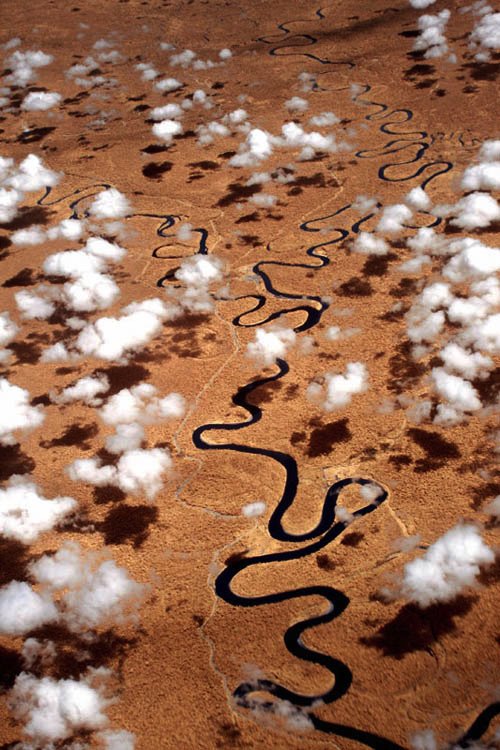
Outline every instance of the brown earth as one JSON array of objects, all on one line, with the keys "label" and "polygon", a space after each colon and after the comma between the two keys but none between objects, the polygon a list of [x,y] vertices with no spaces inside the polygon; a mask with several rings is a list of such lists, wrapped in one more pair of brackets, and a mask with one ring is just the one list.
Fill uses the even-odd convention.
[{"label": "brown earth", "polygon": [[[459,63],[423,59],[411,51],[418,15],[405,0],[331,3],[321,10],[303,0],[265,2],[90,0],[80,3],[2,1],[2,41],[20,35],[23,49],[38,48],[55,56],[55,63],[40,70],[37,86],[60,92],[66,102],[54,112],[7,113],[0,123],[1,153],[19,159],[33,152],[65,176],[45,209],[34,204],[21,215],[26,224],[53,223],[69,216],[76,190],[93,195],[97,183],[113,184],[131,199],[136,214],[174,214],[208,231],[208,249],[226,261],[233,297],[266,293],[266,306],[242,319],[253,325],[298,303],[274,297],[249,275],[260,259],[315,264],[304,252],[314,242],[334,240],[333,226],[348,230],[359,217],[349,209],[333,219],[325,219],[364,192],[390,204],[439,169],[433,162],[450,161],[454,168],[431,181],[428,190],[435,202],[452,200],[458,176],[492,132],[499,113],[493,80],[499,63],[471,64],[464,35],[471,20],[458,15],[448,29]],[[299,465],[300,489],[283,525],[296,534],[316,525],[327,488],[336,480],[357,475],[376,480],[389,491],[388,501],[319,552],[291,562],[254,567],[241,575],[234,588],[248,597],[320,584],[341,590],[351,601],[340,617],[306,632],[304,643],[347,664],[353,675],[352,686],[340,700],[314,710],[322,719],[375,733],[407,748],[414,732],[433,727],[441,744],[456,740],[498,695],[498,568],[485,575],[481,586],[450,604],[422,610],[399,599],[388,604],[376,596],[416,553],[395,550],[396,540],[418,533],[427,545],[462,519],[486,522],[482,506],[498,493],[488,435],[493,422],[474,418],[454,429],[410,425],[403,410],[380,414],[380,401],[398,393],[425,394],[425,381],[408,354],[403,314],[390,311],[396,301],[409,307],[420,278],[391,272],[391,265],[409,254],[402,246],[387,258],[373,260],[350,252],[346,241],[324,248],[332,263],[318,270],[267,266],[274,287],[296,295],[330,295],[333,300],[321,323],[307,332],[315,339],[312,353],[290,352],[288,375],[248,397],[263,410],[261,421],[232,435],[219,431],[206,438],[213,442],[232,441],[291,454]],[[8,580],[21,576],[27,557],[58,547],[63,536],[94,548],[105,546],[140,581],[152,582],[152,596],[142,611],[140,631],[119,631],[123,640],[103,639],[93,664],[110,666],[119,674],[119,701],[109,709],[113,725],[135,732],[138,750],[213,748],[353,748],[360,743],[313,730],[294,729],[269,712],[256,712],[236,705],[231,693],[251,675],[260,674],[302,694],[321,695],[333,684],[329,671],[290,655],[282,637],[292,624],[324,612],[326,603],[317,596],[257,607],[232,607],[214,595],[214,579],[228,559],[288,550],[297,546],[271,539],[265,522],[281,497],[285,471],[269,458],[228,451],[200,451],[192,444],[192,430],[205,423],[244,421],[248,413],[230,401],[237,389],[262,373],[243,352],[255,329],[231,325],[234,317],[253,307],[252,299],[218,300],[214,315],[184,318],[170,325],[129,366],[117,367],[95,360],[65,367],[37,363],[38,356],[59,328],[44,321],[24,323],[7,376],[43,402],[47,393],[99,368],[115,378],[117,389],[146,379],[164,392],[176,390],[186,395],[190,409],[181,424],[152,427],[148,443],[169,445],[176,468],[155,504],[69,483],[62,469],[77,456],[91,456],[102,446],[103,434],[88,407],[47,405],[47,420],[16,448],[2,448],[1,478],[30,472],[49,495],[72,494],[84,509],[84,523],[41,538],[31,549],[1,542]],[[248,204],[242,187],[250,172],[227,167],[228,153],[237,151],[241,135],[202,148],[188,134],[163,151],[156,149],[146,108],[181,99],[197,87],[211,92],[215,109],[186,115],[185,130],[235,108],[242,93],[252,123],[277,134],[288,116],[282,104],[292,94],[309,99],[309,115],[332,109],[343,121],[336,131],[355,145],[352,150],[297,163],[298,182],[271,188],[280,201],[271,211]],[[162,241],[154,234],[162,218],[130,217],[120,305],[160,293],[155,284],[183,257],[197,251],[197,242]],[[323,413],[304,398],[311,378],[358,360],[368,364],[371,388],[339,412]],[[37,280],[47,248],[9,246],[9,226],[0,234],[1,266],[0,309],[16,313],[12,294]],[[116,88],[84,90],[63,74],[102,37],[112,37],[127,62],[102,66],[103,74],[118,80]],[[160,40],[214,59],[226,45],[234,54],[225,66],[202,71],[168,69]],[[132,68],[141,59],[186,82],[185,89],[163,97]],[[0,672],[6,689],[13,682],[21,640],[3,638],[0,647]],[[0,744],[5,750],[20,739],[20,727],[10,721],[5,699],[0,702]],[[324,338],[325,327],[336,324],[362,329],[349,339],[332,342]],[[241,516],[242,505],[264,499],[267,513],[256,521]],[[315,74],[321,89],[302,94],[296,78],[303,70]],[[351,99],[349,84],[372,87],[361,99],[388,105],[386,110]],[[403,153],[391,151],[390,141],[413,133],[413,146]],[[88,103],[112,113],[102,125],[84,108]],[[306,319],[300,310],[281,317],[284,325],[298,326]],[[164,243],[178,260],[152,257],[153,249]],[[416,164],[399,164],[417,153],[419,140],[429,146]],[[324,233],[306,234],[299,225],[312,219]],[[276,153],[269,166],[292,162],[292,153]],[[487,524],[483,537],[494,546],[496,529]],[[395,165],[386,172],[395,182],[378,179],[383,164]],[[412,177],[417,167],[427,165],[422,176]],[[414,113],[407,123],[401,109]]]}]

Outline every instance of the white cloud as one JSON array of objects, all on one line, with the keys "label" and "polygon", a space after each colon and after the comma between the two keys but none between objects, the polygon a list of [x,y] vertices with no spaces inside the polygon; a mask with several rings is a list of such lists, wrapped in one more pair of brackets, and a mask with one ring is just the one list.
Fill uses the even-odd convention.
[{"label": "white cloud", "polygon": [[464,238],[455,242],[455,247],[459,248],[459,252],[448,262],[443,271],[443,276],[456,283],[460,283],[466,281],[472,281],[495,274],[500,268],[500,248],[493,248],[483,244],[478,240],[471,238]]},{"label": "white cloud", "polygon": [[38,293],[26,290],[17,291],[14,296],[16,304],[21,313],[22,317],[26,319],[47,319],[55,312],[55,305],[53,301],[56,295],[53,295],[46,286],[43,285],[38,288]]},{"label": "white cloud", "polygon": [[362,254],[385,255],[390,251],[390,247],[386,241],[382,237],[378,237],[373,233],[362,231],[357,234],[354,240],[351,244],[351,249],[355,252]]},{"label": "white cloud", "polygon": [[52,403],[65,404],[80,401],[90,406],[96,406],[102,403],[101,398],[96,398],[105,392],[110,388],[108,378],[103,374],[95,376],[89,376],[83,377],[78,380],[71,386],[66,387],[58,394],[51,392],[50,396]]},{"label": "white cloud", "polygon": [[[79,481],[99,486],[113,485],[118,487],[125,493],[135,495],[144,495],[148,500],[152,500],[161,489],[163,485],[163,477],[167,470],[171,468],[172,462],[169,452],[165,449],[156,448],[150,449],[131,448],[125,451],[121,456],[116,466],[110,465],[103,466],[99,458],[78,459],[71,463],[66,469],[69,476],[73,481]],[[125,440],[121,445],[115,447],[121,448]],[[126,443],[128,449],[130,443]]]},{"label": "white cloud", "polygon": [[416,187],[409,191],[406,195],[404,199],[406,204],[411,208],[418,211],[427,210],[431,207],[431,201],[427,193],[420,187]]},{"label": "white cloud", "polygon": [[112,305],[118,298],[120,294],[120,290],[118,286],[110,276],[99,273],[84,273],[73,281],[65,283],[62,289],[62,298],[65,304],[74,311],[81,312],[90,312],[104,309]]},{"label": "white cloud", "polygon": [[15,245],[34,245],[41,244],[46,238],[47,234],[41,226],[34,226],[27,228],[18,230],[12,233],[11,240]]},{"label": "white cloud", "polygon": [[38,593],[26,582],[13,581],[0,589],[0,634],[15,636],[22,635],[42,626],[47,623],[58,619],[58,612],[50,597],[45,594]]},{"label": "white cloud", "polygon": [[245,504],[242,508],[242,513],[245,517],[250,518],[258,517],[264,514],[266,509],[266,504],[262,501],[256,501],[256,502]]},{"label": "white cloud", "polygon": [[436,2],[436,0],[409,0],[410,4],[413,8],[419,9],[423,9],[428,7]]},{"label": "white cloud", "polygon": [[163,476],[172,465],[170,454],[166,449],[154,448],[149,450],[133,449],[125,452],[120,458],[117,465],[116,485],[126,493],[134,495],[143,495],[149,500],[153,500],[163,485]]},{"label": "white cloud", "polygon": [[15,719],[24,722],[23,730],[29,739],[35,743],[35,747],[53,747],[52,743],[67,740],[77,732],[98,730],[106,726],[108,721],[104,711],[109,703],[98,689],[92,687],[92,676],[78,680],[64,679],[57,681],[50,677],[39,678],[24,672],[17,677],[9,698],[9,702]]},{"label": "white cloud", "polygon": [[44,166],[42,160],[34,154],[30,154],[20,163],[18,168],[12,172],[5,182],[8,187],[12,187],[17,190],[27,192],[35,192],[45,187],[54,187],[59,181],[61,176]]},{"label": "white cloud", "polygon": [[429,547],[423,556],[412,561],[405,566],[401,590],[404,596],[424,608],[434,603],[451,601],[465,589],[475,583],[481,567],[491,564],[495,557],[493,551],[484,543],[477,528],[473,525],[459,524],[447,532]]},{"label": "white cloud", "polygon": [[284,358],[289,349],[296,343],[296,335],[293,329],[289,328],[279,327],[267,331],[260,327],[256,329],[254,340],[248,343],[246,350],[246,355],[269,367],[279,358]]},{"label": "white cloud", "polygon": [[314,116],[309,119],[309,124],[315,127],[329,127],[337,124],[340,122],[340,118],[336,116],[333,112],[325,111],[318,115]]},{"label": "white cloud", "polygon": [[115,188],[108,188],[97,195],[89,207],[89,211],[91,215],[97,218],[122,218],[131,213],[131,205],[127,198]]},{"label": "white cloud", "polygon": [[442,368],[432,368],[431,375],[435,389],[438,395],[446,401],[458,412],[473,412],[481,409],[481,402],[478,394],[476,390],[469,382],[462,378],[448,373]]},{"label": "white cloud", "polygon": [[30,395],[28,391],[10,383],[6,378],[0,378],[0,444],[7,445],[11,445],[16,443],[15,432],[28,432],[41,425],[45,417],[43,409],[40,405],[33,407],[30,404]]},{"label": "white cloud", "polygon": [[326,373],[324,377],[324,384],[314,382],[309,385],[306,392],[309,399],[320,404],[322,408],[329,412],[343,407],[347,405],[351,402],[353,395],[363,392],[368,388],[368,375],[366,367],[363,363],[357,362],[352,362],[347,364],[344,374]]},{"label": "white cloud", "polygon": [[175,119],[181,117],[184,113],[182,108],[176,103],[168,103],[166,105],[154,108],[148,113],[150,118],[156,121],[168,119]]},{"label": "white cloud", "polygon": [[183,130],[181,123],[172,119],[165,119],[155,124],[152,129],[153,134],[158,138],[165,141],[169,146],[175,136],[182,134]]},{"label": "white cloud", "polygon": [[176,278],[188,286],[196,286],[194,287],[206,286],[222,279],[222,263],[220,259],[216,257],[197,254],[182,261],[181,265],[175,274]]},{"label": "white cloud", "polygon": [[414,43],[413,49],[417,51],[425,51],[424,58],[433,58],[440,57],[448,52],[448,46],[446,37],[444,31],[450,17],[450,12],[447,8],[435,15],[423,15],[418,18],[418,25],[420,30],[420,34],[416,39]]},{"label": "white cloud", "polygon": [[120,318],[102,317],[92,323],[88,323],[80,332],[75,343],[76,348],[83,354],[109,360],[118,361],[143,348],[161,329],[163,321],[169,316],[169,310],[160,299],[154,298],[129,305],[122,310],[123,314]]},{"label": "white cloud", "polygon": [[56,253],[49,255],[45,260],[42,265],[43,272],[47,275],[74,278],[78,278],[87,273],[100,273],[105,269],[106,265],[104,259],[100,257],[82,250],[70,250]]},{"label": "white cloud", "polygon": [[0,313],[0,348],[6,346],[14,340],[19,330],[19,329],[15,322],[11,320],[10,316],[8,312]]},{"label": "white cloud", "polygon": [[239,152],[228,161],[231,166],[239,167],[252,166],[269,157],[273,151],[272,140],[272,136],[267,132],[258,128],[253,128],[248,133],[244,144],[239,148]]},{"label": "white cloud", "polygon": [[436,216],[446,217],[453,216],[449,224],[466,229],[482,228],[500,220],[500,207],[497,201],[493,197],[486,193],[482,192],[475,192],[469,194],[461,199],[455,205],[450,205],[436,206],[433,212]]},{"label": "white cloud", "polygon": [[413,212],[406,204],[394,204],[384,208],[380,216],[380,218],[376,227],[376,231],[387,236],[395,237],[400,235],[406,229],[403,225],[411,219]]},{"label": "white cloud", "polygon": [[172,393],[161,399],[157,397],[157,390],[152,384],[142,383],[127,389],[123,389],[116,394],[110,397],[99,413],[102,420],[108,425],[129,424],[136,422],[143,424],[153,424],[165,419],[182,417],[185,409],[185,401],[179,393]]},{"label": "white cloud", "polygon": [[175,78],[170,77],[168,78],[162,79],[154,84],[156,89],[162,93],[166,92],[170,92],[180,88],[184,85]]},{"label": "white cloud", "polygon": [[53,56],[40,51],[29,50],[25,52],[16,49],[5,61],[6,67],[13,71],[5,77],[5,82],[17,86],[24,87],[29,83],[37,79],[36,69],[42,67],[46,66],[53,62]]},{"label": "white cloud", "polygon": [[485,377],[493,366],[493,361],[488,357],[478,352],[473,353],[468,351],[455,342],[451,341],[440,351],[439,355],[443,361],[446,369],[459,374],[463,377],[469,380],[473,380],[478,377]]},{"label": "white cloud", "polygon": [[308,101],[302,98],[297,96],[292,96],[289,100],[285,101],[285,106],[288,111],[292,113],[301,113],[306,111],[309,107]]},{"label": "white cloud", "polygon": [[130,578],[125,568],[117,566],[115,562],[99,553],[83,549],[78,543],[66,542],[55,554],[42,556],[29,565],[30,573],[45,593],[57,594],[57,605],[60,611],[60,618],[72,632],[83,633],[102,627],[136,621],[139,607],[143,600],[146,592],[146,587]]},{"label": "white cloud", "polygon": [[219,51],[219,58],[222,60],[226,60],[232,57],[232,53],[230,49],[228,48],[224,48]]},{"label": "white cloud", "polygon": [[0,186],[0,224],[11,222],[17,214],[18,206],[23,199],[23,195],[19,190],[7,189]]},{"label": "white cloud", "polygon": [[35,483],[24,477],[12,476],[5,488],[0,489],[0,535],[29,545],[36,540],[40,534],[51,529],[76,508],[77,502],[71,497],[56,497],[50,500],[44,497]]},{"label": "white cloud", "polygon": [[469,48],[475,52],[475,59],[479,62],[488,62],[491,58],[491,51],[497,51],[500,47],[500,13],[486,13],[481,16],[475,25],[469,37]]},{"label": "white cloud", "polygon": [[21,109],[27,111],[46,111],[56,106],[60,103],[62,98],[60,94],[53,92],[30,92],[23,100],[21,104]]},{"label": "white cloud", "polygon": [[270,208],[275,205],[278,201],[277,196],[269,194],[264,193],[260,193],[250,197],[249,202],[259,207],[264,208]]}]

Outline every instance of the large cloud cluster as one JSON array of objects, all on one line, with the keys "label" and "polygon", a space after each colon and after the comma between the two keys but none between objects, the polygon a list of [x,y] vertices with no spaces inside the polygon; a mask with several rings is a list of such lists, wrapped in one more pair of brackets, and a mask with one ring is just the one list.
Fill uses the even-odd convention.
[{"label": "large cloud cluster", "polygon": [[43,555],[29,566],[30,575],[36,585],[36,589],[26,582],[12,581],[0,589],[0,632],[9,635],[24,635],[45,624],[52,622],[62,623],[72,632],[84,634],[104,627],[136,621],[139,607],[145,596],[146,588],[129,577],[127,571],[101,553],[86,551],[79,544],[67,542],[54,554]]},{"label": "large cloud cluster", "polygon": [[445,9],[434,15],[425,14],[419,17],[418,22],[420,33],[414,43],[413,49],[417,51],[424,51],[424,58],[432,58],[441,57],[448,52],[448,43],[444,31],[450,17],[450,11]]},{"label": "large cloud cluster", "polygon": [[116,431],[106,439],[105,446],[109,452],[121,456],[115,464],[104,464],[98,457],[77,459],[66,468],[71,479],[99,486],[115,485],[128,494],[144,494],[148,500],[152,500],[163,486],[163,477],[173,463],[168,450],[159,448],[146,449],[141,447],[145,438],[145,426],[180,417],[184,415],[185,405],[183,397],[177,393],[172,393],[163,398],[158,398],[156,388],[150,384],[144,383],[128,389],[124,389],[108,399],[99,412],[104,423],[113,427]]},{"label": "large cloud cluster", "polygon": [[[467,414],[479,412],[482,407],[479,392],[472,382],[487,378],[494,365],[492,357],[500,351],[500,316],[497,310],[500,303],[500,284],[497,276],[500,269],[500,248],[491,247],[474,236],[450,239],[430,228],[420,228],[407,244],[414,254],[417,269],[423,260],[430,262],[435,258],[441,265],[441,278],[436,278],[418,294],[406,316],[408,338],[415,345],[414,353],[417,358],[432,353],[442,359],[442,365],[431,369],[431,381],[438,401],[433,421],[438,424],[451,425],[463,421]],[[450,224],[473,231],[487,226],[500,218],[498,203],[488,192],[470,192],[454,204],[435,207],[432,211],[437,215],[450,218]],[[495,185],[500,147],[500,141],[486,141],[479,152],[479,163],[468,167],[464,172],[461,183],[464,190],[491,190]],[[403,266],[410,271],[413,260]]]}]

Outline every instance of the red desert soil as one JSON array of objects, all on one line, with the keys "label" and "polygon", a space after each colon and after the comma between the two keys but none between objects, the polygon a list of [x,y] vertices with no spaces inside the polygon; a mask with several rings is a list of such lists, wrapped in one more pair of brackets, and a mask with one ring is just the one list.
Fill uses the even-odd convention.
[{"label": "red desert soil", "polygon": [[[46,627],[34,635],[54,639],[62,656],[45,672],[58,679],[78,676],[87,666],[111,668],[118,698],[107,710],[111,726],[135,733],[137,750],[240,748],[312,750],[409,747],[414,733],[433,728],[440,746],[459,740],[482,712],[498,700],[498,566],[486,568],[477,584],[449,602],[421,608],[400,596],[388,602],[379,592],[400,582],[404,565],[462,520],[480,524],[484,541],[494,549],[499,537],[484,508],[499,492],[494,473],[493,415],[486,411],[452,427],[412,422],[403,407],[380,408],[403,393],[415,400],[429,392],[428,371],[412,359],[404,317],[430,269],[404,274],[396,267],[410,256],[400,237],[385,256],[367,256],[349,250],[361,215],[350,207],[358,195],[374,196],[386,207],[425,181],[434,204],[455,202],[460,173],[475,160],[482,141],[494,137],[499,111],[494,85],[499,60],[476,64],[466,49],[471,16],[455,15],[447,31],[457,63],[412,52],[419,13],[406,0],[329,3],[322,8],[304,0],[265,2],[86,0],[79,2],[2,0],[2,43],[17,35],[24,49],[41,49],[55,58],[27,88],[61,93],[62,104],[47,111],[27,112],[13,106],[0,116],[0,154],[19,161],[32,152],[64,177],[44,201],[42,191],[26,195],[25,207],[11,225],[0,225],[0,308],[23,326],[2,373],[45,407],[46,421],[14,446],[0,446],[0,478],[29,473],[50,497],[69,494],[79,502],[78,520],[43,535],[30,546],[1,540],[2,584],[25,579],[26,562],[72,539],[88,549],[106,549],[136,580],[151,585],[137,626],[120,625],[112,635],[100,634],[92,655],[79,661],[65,634]],[[173,287],[179,262],[200,250],[202,232],[180,241],[174,232],[156,233],[167,216],[205,230],[208,253],[223,259],[229,292],[208,314],[188,313],[162,326],[161,333],[126,364],[89,358],[61,363],[40,363],[41,351],[60,338],[65,326],[51,319],[20,321],[13,294],[43,281],[41,266],[48,253],[67,248],[63,240],[31,246],[9,244],[12,231],[35,224],[52,226],[69,217],[77,197],[80,214],[103,185],[116,186],[133,205],[121,243],[129,253],[113,275],[122,292],[110,315],[130,302],[165,295],[164,287]],[[169,447],[174,465],[154,502],[70,481],[63,470],[73,459],[96,455],[108,434],[92,408],[76,403],[57,408],[46,395],[98,370],[109,375],[115,391],[147,380],[162,394],[178,391],[187,401],[185,418],[148,427],[147,445]],[[333,130],[349,147],[300,161],[297,150],[277,150],[262,165],[237,169],[228,162],[245,138],[238,132],[199,146],[195,128],[243,106],[253,126],[275,134],[292,118],[305,127],[310,116],[332,110],[341,121]],[[316,528],[328,489],[340,480],[360,477],[377,483],[388,493],[385,501],[323,545],[272,537],[267,522],[283,496],[285,466],[263,450],[294,458],[300,479],[295,499],[282,520],[286,533],[300,535]],[[261,365],[245,355],[246,346],[274,313],[282,326],[298,329],[297,344],[286,353],[288,371],[247,393],[247,402],[260,408],[262,417],[243,429],[205,431],[202,441],[246,445],[254,450],[203,450],[192,438],[201,425],[246,422],[250,411],[231,400],[241,386],[279,374],[278,364]],[[347,405],[328,412],[305,396],[309,383],[327,372],[343,373],[349,361],[366,364],[370,386]],[[6,750],[22,740],[22,725],[9,714],[8,693],[23,666],[19,656],[23,637],[0,637],[0,748]],[[167,145],[153,135],[148,109],[183,99],[199,88],[208,93],[214,108],[186,110],[183,135]],[[216,593],[215,581],[220,572],[250,557],[272,554],[277,559],[243,569],[232,587],[238,595],[257,598],[310,587],[311,591],[254,606],[235,606]],[[329,611],[321,592],[334,589],[345,610],[306,630],[298,642],[323,655],[323,666],[290,653],[283,640],[288,628]],[[98,65],[105,82],[83,86],[64,72],[91,54],[98,39],[109,39],[122,58]],[[246,703],[234,691],[261,678],[319,701],[312,709],[284,712],[262,682]],[[160,41],[219,62],[218,51],[229,47],[233,57],[209,69],[170,67]],[[163,95],[134,66],[143,61],[184,83],[183,88]],[[293,165],[295,181],[245,186],[251,173]],[[364,503],[356,483],[341,491],[342,503],[352,511]],[[309,100],[307,113],[290,114],[283,103],[294,95]],[[262,191],[279,197],[270,209],[249,200]],[[247,519],[243,505],[265,501],[264,515]],[[324,335],[332,325],[357,330],[335,341]],[[313,326],[300,330],[324,298],[329,304]],[[420,549],[400,547],[401,539],[420,534]],[[489,743],[499,723],[494,714],[481,739]],[[312,73],[317,85],[304,92],[298,75]],[[282,560],[279,555],[311,545],[309,553]],[[320,701],[337,681],[339,700]],[[491,226],[478,234],[482,242],[495,244]],[[322,731],[321,724],[354,728],[350,739],[343,729]],[[269,284],[253,268],[262,260],[276,263],[261,267]],[[491,376],[483,389],[489,404],[494,383]],[[429,215],[418,213],[415,225],[429,225]],[[371,218],[361,228],[372,232],[377,220]],[[439,0],[427,13],[448,7]],[[325,242],[313,257],[306,249]]]}]

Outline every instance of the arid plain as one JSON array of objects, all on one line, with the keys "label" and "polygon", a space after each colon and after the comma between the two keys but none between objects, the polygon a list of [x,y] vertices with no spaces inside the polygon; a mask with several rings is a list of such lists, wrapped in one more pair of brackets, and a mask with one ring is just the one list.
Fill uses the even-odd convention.
[{"label": "arid plain", "polygon": [[[44,423],[0,444],[0,478],[5,488],[12,474],[32,478],[48,498],[68,495],[78,502],[72,514],[28,544],[0,536],[1,584],[33,580],[30,564],[70,542],[111,558],[144,588],[133,620],[122,618],[83,632],[56,619],[26,632],[0,635],[0,748],[102,747],[144,750],[233,748],[342,750],[445,747],[461,741],[479,716],[483,724],[468,738],[488,745],[495,742],[499,697],[498,565],[492,561],[458,591],[423,605],[404,582],[405,567],[456,525],[475,530],[494,555],[499,541],[495,436],[498,378],[493,349],[448,313],[432,335],[414,333],[412,312],[429,284],[446,282],[455,300],[480,294],[469,285],[493,278],[494,272],[449,268],[451,249],[414,262],[418,228],[432,227],[435,245],[467,237],[493,248],[496,221],[460,223],[463,173],[481,162],[480,148],[494,138],[498,117],[498,55],[477,61],[468,41],[476,16],[440,1],[422,12],[405,0],[331,3],[320,7],[304,0],[265,2],[90,0],[25,2],[2,0],[2,44],[18,36],[20,45],[4,48],[5,103],[0,114],[0,155],[20,162],[32,153],[60,177],[55,185],[26,193],[14,219],[0,224],[0,306],[19,327],[2,365],[2,377],[29,392],[30,404],[44,411]],[[185,405],[177,417],[147,420],[143,444],[170,457],[154,497],[123,484],[72,480],[66,468],[76,460],[98,456],[106,467],[117,459],[104,444],[112,430],[99,416],[104,400],[147,381],[159,395],[181,394]],[[67,720],[68,732],[53,741],[24,731],[23,709],[12,708],[12,690],[20,673],[74,681],[105,667],[107,726]],[[110,271],[120,291],[108,309],[69,311],[61,276],[43,271],[47,255],[78,248],[91,233],[128,251]],[[155,297],[171,306],[149,339],[112,357],[77,346],[77,333],[101,316],[119,316],[121,308]],[[442,350],[451,341],[492,361],[467,380],[480,402],[458,407],[437,379],[444,370]],[[420,15],[450,9],[446,53],[432,58],[414,48]],[[85,376],[105,377],[109,388],[99,402],[58,401],[53,396]],[[26,82],[13,80],[8,58],[16,50],[40,50],[54,58]],[[24,318],[15,294],[49,285],[56,310],[48,317]],[[14,233],[37,226],[43,233],[71,218],[85,223],[83,240],[58,237],[30,244]],[[88,209],[98,194],[114,188],[126,198],[129,209],[108,219]],[[178,268],[198,257],[219,259],[214,282],[192,283]],[[163,136],[153,109],[177,103],[181,128]],[[22,108],[28,92],[58,92],[61,100],[48,110]],[[327,375],[348,378],[353,362],[362,367],[360,381],[339,398]],[[40,645],[30,670],[23,645],[28,636],[51,646],[50,658]],[[386,231],[377,222],[395,204],[410,211]],[[331,487],[345,515],[326,517]],[[256,335],[261,330],[275,332],[276,357]],[[67,353],[60,362],[42,354],[59,341]],[[373,252],[358,239],[362,233],[387,244]],[[253,128],[267,134],[258,148],[248,137]],[[105,740],[105,726],[128,733]],[[170,59],[192,49],[197,58]],[[299,129],[283,134],[284,123],[295,123]],[[456,416],[443,418],[445,403]]]}]

